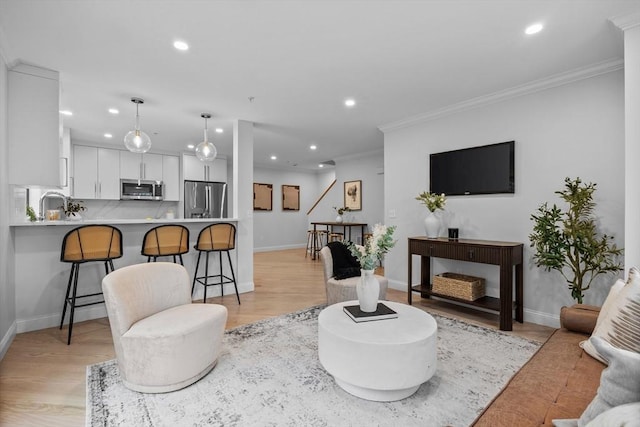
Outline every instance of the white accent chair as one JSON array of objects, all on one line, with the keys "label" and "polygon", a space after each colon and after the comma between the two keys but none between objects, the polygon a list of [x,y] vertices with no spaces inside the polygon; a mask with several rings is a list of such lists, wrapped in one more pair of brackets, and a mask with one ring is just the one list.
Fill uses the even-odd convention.
[{"label": "white accent chair", "polygon": [[135,391],[147,393],[161,393],[181,389],[197,381],[212,370],[221,352],[223,336],[227,318],[227,307],[214,304],[195,304],[191,302],[190,282],[188,273],[182,265],[164,262],[133,265],[115,270],[103,279],[102,286],[120,373],[125,386]]},{"label": "white accent chair", "polygon": [[[323,263],[323,271],[326,288],[327,301],[327,305],[331,305],[339,302],[357,300],[356,286],[360,279],[360,276],[340,280],[334,279],[333,266],[333,260],[330,248],[326,246],[320,250],[320,258]],[[379,300],[385,300],[388,287],[388,279],[382,276],[374,275],[380,285]]]}]

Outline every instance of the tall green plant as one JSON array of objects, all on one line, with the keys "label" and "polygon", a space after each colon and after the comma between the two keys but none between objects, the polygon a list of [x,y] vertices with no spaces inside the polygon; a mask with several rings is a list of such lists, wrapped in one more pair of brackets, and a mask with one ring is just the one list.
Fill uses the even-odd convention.
[{"label": "tall green plant", "polygon": [[595,205],[593,194],[597,188],[595,183],[584,184],[580,178],[572,179],[566,177],[564,190],[554,192],[569,205],[565,212],[554,204],[551,208],[545,201],[531,217],[534,222],[533,232],[529,237],[532,246],[535,250],[534,259],[536,266],[544,267],[546,271],[556,270],[566,279],[572,296],[578,303],[582,303],[585,291],[589,289],[595,277],[607,273],[615,273],[621,270],[622,266],[618,258],[623,252],[623,248],[617,248],[612,236],[598,234],[593,216]]}]

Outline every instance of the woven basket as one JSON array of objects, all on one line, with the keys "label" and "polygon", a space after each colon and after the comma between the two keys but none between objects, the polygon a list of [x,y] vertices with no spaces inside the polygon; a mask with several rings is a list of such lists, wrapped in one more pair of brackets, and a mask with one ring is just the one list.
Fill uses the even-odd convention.
[{"label": "woven basket", "polygon": [[472,301],[485,296],[485,279],[461,274],[447,272],[434,276],[433,281],[432,292],[465,300]]}]

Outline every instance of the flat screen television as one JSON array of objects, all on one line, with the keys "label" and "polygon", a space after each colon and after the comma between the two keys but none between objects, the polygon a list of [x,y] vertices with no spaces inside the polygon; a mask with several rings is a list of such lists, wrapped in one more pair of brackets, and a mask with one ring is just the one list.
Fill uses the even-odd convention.
[{"label": "flat screen television", "polygon": [[438,194],[443,193],[448,196],[459,195],[515,193],[514,164],[514,155],[515,141],[506,142],[450,151],[430,154],[430,192]]}]

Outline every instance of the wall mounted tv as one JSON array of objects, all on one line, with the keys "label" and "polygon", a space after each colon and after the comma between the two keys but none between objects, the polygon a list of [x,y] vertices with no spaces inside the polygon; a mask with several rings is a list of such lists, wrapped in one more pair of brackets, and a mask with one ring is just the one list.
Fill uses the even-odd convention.
[{"label": "wall mounted tv", "polygon": [[430,154],[430,192],[438,194],[443,193],[448,196],[457,195],[515,193],[514,166],[514,155],[515,141],[505,142],[457,150]]}]

